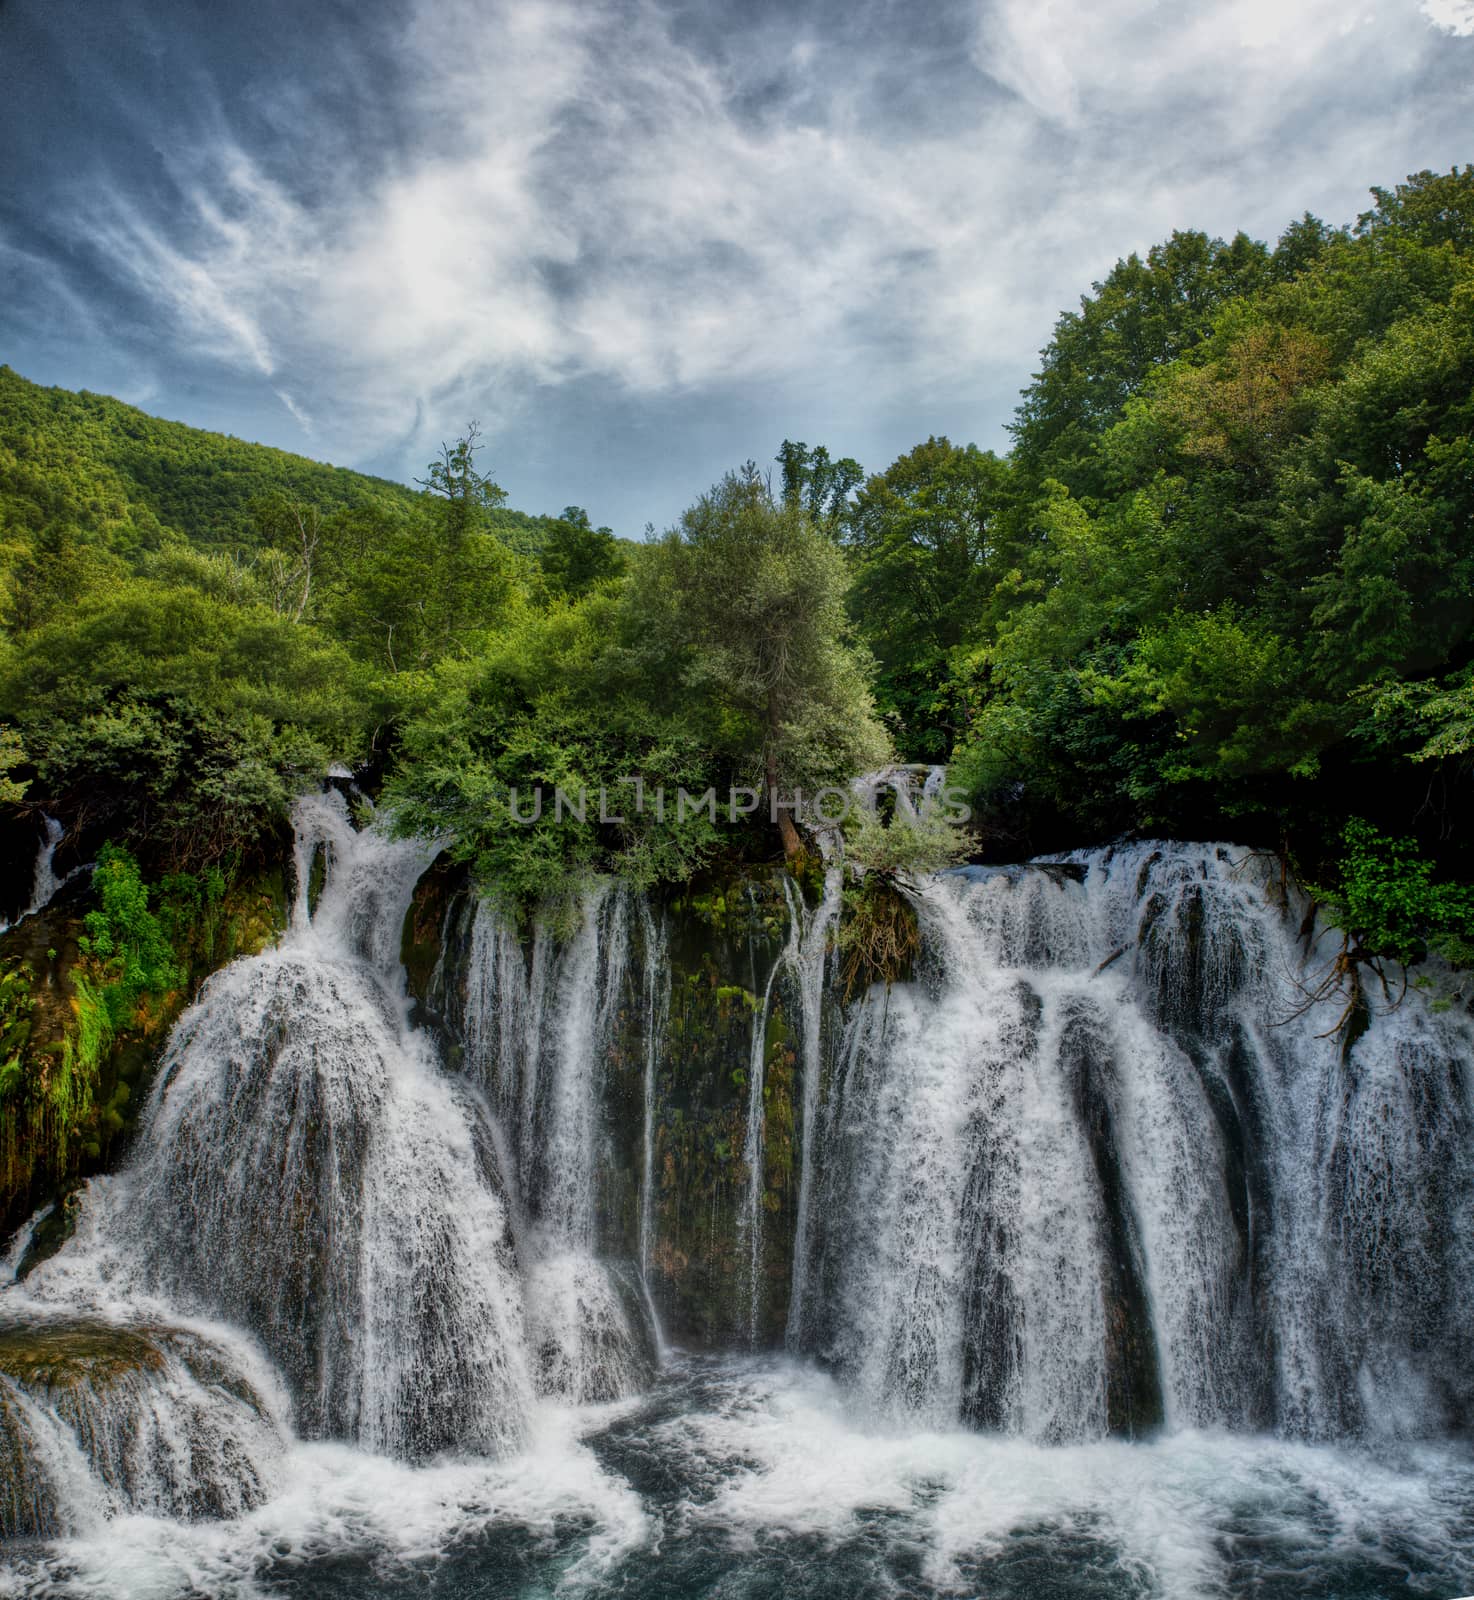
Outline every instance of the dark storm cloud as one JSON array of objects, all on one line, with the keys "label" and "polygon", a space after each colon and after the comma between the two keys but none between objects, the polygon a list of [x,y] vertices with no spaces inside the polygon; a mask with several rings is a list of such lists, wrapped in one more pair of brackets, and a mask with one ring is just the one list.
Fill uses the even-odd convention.
[{"label": "dark storm cloud", "polygon": [[1361,209],[1366,184],[1467,158],[1474,0],[1396,0],[1357,11],[1336,0],[1234,0],[1175,7],[1153,0],[983,0],[983,4],[571,3],[567,0],[405,0],[369,6],[9,0],[0,6],[0,358],[39,379],[111,390],[165,413],[405,476],[435,440],[479,415],[514,502],[540,509],[578,500],[627,531],[667,519],[718,470],[794,434],[881,464],[932,430],[994,444],[1050,324],[1115,257],[1183,225],[1271,234],[1308,207],[1339,221]]}]

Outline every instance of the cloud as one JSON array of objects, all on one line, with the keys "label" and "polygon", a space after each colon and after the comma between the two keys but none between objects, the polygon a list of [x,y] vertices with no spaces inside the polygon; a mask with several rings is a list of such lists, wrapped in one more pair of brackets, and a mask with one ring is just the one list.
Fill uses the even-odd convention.
[{"label": "cloud", "polygon": [[1421,8],[1424,15],[1438,28],[1456,37],[1474,37],[1474,0],[1423,0]]},{"label": "cloud", "polygon": [[[1366,183],[1395,180],[1416,143],[1409,107],[1443,41],[1407,25],[1418,0],[1385,0],[1350,12],[1336,0],[1237,0],[1181,6],[1162,0],[1002,0],[935,8],[929,25],[880,6],[814,14],[802,28],[722,19],[705,27],[651,0],[408,0],[394,22],[375,21],[382,117],[348,149],[341,126],[315,126],[311,85],[287,78],[252,114],[213,102],[160,140],[163,176],[147,191],[108,175],[71,213],[75,249],[92,253],[180,349],[262,386],[338,460],[401,450],[407,463],[468,414],[510,437],[559,389],[600,390],[608,410],[681,403],[695,416],[719,393],[769,396],[774,413],[806,404],[840,433],[864,433],[876,416],[954,410],[953,432],[976,434],[1025,375],[1056,314],[1121,254],[1180,226],[1273,230],[1308,206],[1350,216]],[[1458,33],[1470,0],[1424,0],[1437,25]],[[377,82],[360,59],[353,82]]]},{"label": "cloud", "polygon": [[[974,55],[980,69],[1016,93],[1042,115],[1074,129],[1092,117],[1112,119],[1154,111],[1165,125],[1167,107],[1190,102],[1215,117],[1229,110],[1244,124],[1256,126],[1256,114],[1312,81],[1330,84],[1332,62],[1367,61],[1386,51],[1389,30],[1370,7],[1348,7],[1340,0],[1211,0],[1179,5],[1173,0],[998,0],[981,9]],[[1462,5],[1468,0],[1428,0],[1433,5]],[[1192,128],[1174,130],[1192,139]]]},{"label": "cloud", "polygon": [[315,431],[312,418],[302,408],[288,391],[278,388],[274,392],[283,406],[305,432],[310,435]]}]

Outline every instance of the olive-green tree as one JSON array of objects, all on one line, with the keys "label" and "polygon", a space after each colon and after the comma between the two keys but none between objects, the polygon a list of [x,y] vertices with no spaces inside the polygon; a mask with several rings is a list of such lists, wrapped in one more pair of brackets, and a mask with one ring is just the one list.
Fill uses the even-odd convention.
[{"label": "olive-green tree", "polygon": [[639,566],[634,604],[643,606],[652,630],[674,638],[683,652],[685,680],[691,692],[709,696],[721,717],[738,722],[788,857],[798,854],[802,845],[783,791],[845,780],[859,768],[883,760],[889,745],[874,712],[862,656],[848,640],[844,604],[846,574],[843,556],[799,503],[776,500],[754,464],[748,463],[700,498]]}]

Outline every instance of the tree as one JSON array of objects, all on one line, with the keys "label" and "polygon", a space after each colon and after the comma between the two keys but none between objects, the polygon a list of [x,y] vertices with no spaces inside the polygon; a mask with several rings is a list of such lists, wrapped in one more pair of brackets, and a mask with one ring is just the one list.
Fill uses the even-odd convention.
[{"label": "tree", "polygon": [[785,800],[784,785],[808,787],[845,780],[884,757],[888,743],[875,717],[860,658],[846,640],[844,558],[800,504],[776,501],[751,461],[699,498],[639,568],[643,600],[653,628],[666,627],[686,650],[687,681],[727,713],[744,720],[770,810],[789,859],[801,851],[801,842]]},{"label": "tree", "polygon": [[803,443],[784,439],[776,459],[780,462],[783,502],[788,505],[802,506],[817,523],[833,529],[845,511],[850,493],[864,478],[863,468],[852,458],[831,459],[825,446],[810,447]]},{"label": "tree", "polygon": [[62,612],[74,602],[87,586],[90,563],[75,526],[65,521],[51,521],[36,534],[30,549],[16,562],[9,609],[11,626],[22,632],[39,626]]},{"label": "tree", "polygon": [[1078,492],[1095,492],[1100,485],[1095,453],[1100,437],[1154,369],[1193,350],[1210,330],[1216,311],[1225,301],[1261,287],[1272,276],[1268,248],[1241,233],[1228,242],[1191,231],[1177,232],[1142,258],[1135,253],[1123,260],[1081,300],[1080,311],[1062,315],[1041,358],[1041,369],[1025,393],[1013,426],[1016,461],[1037,478],[1054,477]]},{"label": "tree", "polygon": [[325,547],[325,524],[319,509],[277,492],[260,500],[253,508],[263,547],[257,561],[257,569],[271,607],[279,615],[285,615],[300,623],[308,612],[313,595],[313,585]]},{"label": "tree", "polygon": [[442,503],[441,524],[448,549],[454,551],[480,526],[483,512],[500,506],[506,498],[506,491],[476,469],[475,458],[481,448],[479,424],[474,420],[468,424],[466,433],[452,445],[442,442],[439,458],[428,464],[426,477],[417,481],[428,495]]},{"label": "tree", "polygon": [[1436,174],[1429,170],[1410,175],[1407,182],[1389,190],[1374,187],[1371,192],[1377,204],[1358,218],[1356,233],[1363,237],[1374,237],[1388,233],[1415,238],[1420,244],[1432,246],[1448,244],[1463,252],[1474,250],[1474,164],[1454,167],[1446,174]]},{"label": "tree", "polygon": [[949,693],[949,656],[977,626],[990,593],[1012,560],[1005,516],[1010,480],[1008,464],[972,445],[954,446],[945,438],[933,437],[867,481],[843,517],[843,543],[852,560],[853,579],[848,596],[848,612],[878,665],[876,696],[883,713],[901,729],[906,754],[916,759],[944,760],[958,731]]},{"label": "tree", "polygon": [[1185,234],[1119,266],[1058,328],[1018,418],[1013,512],[1003,518],[1024,558],[994,590],[969,641],[953,655],[954,694],[968,699],[969,732],[953,753],[954,773],[1003,825],[1055,840],[1131,827],[1254,830],[1326,872],[1350,793],[1373,824],[1399,834],[1415,828],[1443,866],[1462,850],[1469,777],[1467,678],[1474,624],[1474,167],[1379,191],[1354,231],[1330,229],[1309,216],[1287,229],[1276,249]]},{"label": "tree", "polygon": [[7,805],[19,804],[29,786],[28,780],[16,780],[11,775],[15,768],[23,766],[28,762],[23,742],[14,729],[5,724],[0,724],[0,804]]},{"label": "tree", "polygon": [[573,505],[549,523],[545,543],[538,556],[538,563],[551,591],[568,598],[577,598],[620,574],[625,564],[613,531],[606,527],[594,528],[586,511]]},{"label": "tree", "polygon": [[[480,448],[480,426],[473,420],[455,445],[442,444],[440,459],[429,464],[426,478],[420,481],[427,499],[437,508],[441,540],[434,561],[438,581],[433,592],[398,597],[409,601],[412,629],[416,623],[425,637],[421,660],[462,647],[463,634],[489,611],[499,610],[512,580],[509,554],[486,529],[486,516],[506,499],[505,491],[475,467],[475,458]],[[392,639],[393,621],[383,622],[386,640]]]}]

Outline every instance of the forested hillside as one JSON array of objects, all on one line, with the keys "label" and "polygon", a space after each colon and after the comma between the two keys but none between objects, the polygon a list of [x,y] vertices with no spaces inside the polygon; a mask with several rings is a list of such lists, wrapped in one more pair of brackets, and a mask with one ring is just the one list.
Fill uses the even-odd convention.
[{"label": "forested hillside", "polygon": [[[157,418],[106,396],[38,386],[0,364],[0,512],[12,539],[22,530],[69,529],[83,540],[104,544],[124,554],[156,546],[172,533],[200,546],[239,551],[255,550],[264,538],[258,506],[271,495],[285,495],[313,505],[322,514],[375,512],[384,517],[408,515],[418,497],[410,486]],[[510,546],[534,552],[541,545],[547,519],[497,506],[486,517]]]},{"label": "forested hillside", "polygon": [[[785,440],[773,467],[739,467],[658,540],[625,545],[577,508],[540,520],[506,512],[472,430],[428,466],[419,491],[150,418],[113,400],[41,389],[0,368],[0,718],[7,803],[114,846],[114,890],[134,907],[94,933],[94,982],[138,996],[178,982],[165,928],[145,961],[151,906],[200,904],[273,857],[291,798],[336,763],[360,766],[407,826],[440,833],[487,891],[528,907],[604,870],[647,884],[683,881],[719,852],[796,857],[806,845],[790,824],[775,830],[760,795],[835,782],[888,757],[947,763],[975,806],[969,850],[998,860],[1132,833],[1225,836],[1283,856],[1342,921],[1349,965],[1442,956],[1468,966],[1474,870],[1466,840],[1474,682],[1474,167],[1380,191],[1354,225],[1294,221],[1275,244],[1183,233],[1117,267],[1058,323],[1016,417],[1008,457],[932,437],[877,474],[823,448]],[[751,790],[745,817],[621,806],[637,792]],[[610,793],[609,818],[553,809],[554,793]],[[537,828],[515,818],[512,790],[548,804]]]}]

